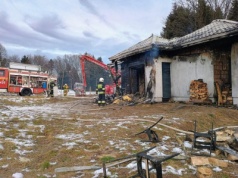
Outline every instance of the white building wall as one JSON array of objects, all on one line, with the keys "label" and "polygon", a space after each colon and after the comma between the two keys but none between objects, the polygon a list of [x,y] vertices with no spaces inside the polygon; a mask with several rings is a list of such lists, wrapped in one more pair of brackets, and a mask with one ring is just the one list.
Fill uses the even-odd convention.
[{"label": "white building wall", "polygon": [[232,45],[231,56],[231,70],[232,76],[231,74],[232,78],[232,91],[233,103],[234,105],[238,105],[238,43],[236,43]]},{"label": "white building wall", "polygon": [[[199,56],[194,60],[193,58],[193,60],[188,57],[186,61],[173,60],[168,58],[162,58],[160,57],[159,59],[155,60],[156,72],[156,90],[154,95],[155,97],[155,101],[160,102],[162,101],[163,95],[162,68],[162,64],[163,62],[167,62],[171,63],[170,67],[171,83],[171,98],[175,100],[176,101],[189,101],[190,94],[189,89],[190,84],[192,80],[203,79],[204,82],[207,83],[210,100],[211,98],[213,101],[214,87],[214,70],[211,58],[209,54],[208,53],[204,53]],[[238,77],[238,73],[237,71],[237,75]],[[238,97],[238,92],[237,95]]]},{"label": "white building wall", "polygon": [[213,100],[214,88],[214,68],[212,62],[211,56],[207,53],[204,53],[193,59],[189,57],[188,57],[186,61],[173,60],[171,64],[171,92],[172,98],[176,101],[189,101],[190,94],[189,89],[191,81],[194,80],[203,79],[203,82],[207,83],[209,98]]},{"label": "white building wall", "polygon": [[193,80],[197,79],[196,72],[197,74],[196,68],[196,64],[195,62],[183,61],[174,60],[171,65],[171,92],[172,98],[176,101],[188,101],[189,99],[189,94],[190,96],[189,90],[190,82]]}]

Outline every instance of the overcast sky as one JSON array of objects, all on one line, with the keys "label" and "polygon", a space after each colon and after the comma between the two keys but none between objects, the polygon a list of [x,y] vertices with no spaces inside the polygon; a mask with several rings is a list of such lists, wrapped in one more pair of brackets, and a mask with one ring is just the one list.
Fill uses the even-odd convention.
[{"label": "overcast sky", "polygon": [[18,55],[19,57],[30,54],[32,55],[37,54],[43,55],[49,58],[54,58],[66,54],[82,54],[86,52],[93,54],[96,58],[101,57],[105,63],[109,63],[108,58],[147,38],[152,34],[160,35],[163,26],[166,18],[171,11],[173,0],[1,0],[0,5],[0,43],[6,48],[8,55]]}]

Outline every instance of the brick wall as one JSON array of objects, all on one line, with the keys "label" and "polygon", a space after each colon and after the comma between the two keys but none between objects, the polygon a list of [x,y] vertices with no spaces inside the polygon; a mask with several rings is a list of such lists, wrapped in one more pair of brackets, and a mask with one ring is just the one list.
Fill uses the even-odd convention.
[{"label": "brick wall", "polygon": [[230,57],[227,55],[220,55],[220,56],[215,58],[214,61],[214,81],[219,83],[221,87],[222,86],[225,84],[231,84],[231,74],[230,61]]}]

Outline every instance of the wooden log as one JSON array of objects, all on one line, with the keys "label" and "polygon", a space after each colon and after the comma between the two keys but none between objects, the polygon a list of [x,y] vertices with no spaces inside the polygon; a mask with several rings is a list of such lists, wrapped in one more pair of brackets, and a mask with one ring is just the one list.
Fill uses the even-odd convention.
[{"label": "wooden log", "polygon": [[198,167],[196,174],[196,177],[199,178],[212,178],[213,176],[213,172],[211,168],[206,167],[202,166],[203,167]]},{"label": "wooden log", "polygon": [[235,151],[229,148],[221,146],[216,146],[216,148],[220,150],[235,156],[238,157],[238,153]]},{"label": "wooden log", "polygon": [[221,91],[220,87],[218,83],[219,82],[215,82],[215,84],[218,96],[218,105],[219,107],[222,103],[223,104]]},{"label": "wooden log", "polygon": [[230,154],[228,154],[227,159],[231,161],[237,161],[238,159],[238,157]]},{"label": "wooden log", "polygon": [[228,96],[227,99],[227,101],[233,101],[233,100],[232,96]]},{"label": "wooden log", "polygon": [[55,172],[59,172],[57,173],[62,172],[68,172],[75,171],[90,170],[94,170],[101,169],[101,167],[97,166],[74,166],[72,167],[65,167],[57,168],[56,167]]},{"label": "wooden log", "polygon": [[228,167],[228,162],[221,160],[211,157],[194,156],[193,156],[192,155],[191,160],[192,165],[197,166],[201,166],[210,165],[222,167]]},{"label": "wooden log", "polygon": [[207,99],[192,99],[191,102],[195,104],[212,104],[212,101]]},{"label": "wooden log", "polygon": [[194,166],[209,165],[209,161],[207,157],[197,156],[192,156],[191,159],[191,164]]},{"label": "wooden log", "polygon": [[228,91],[222,91],[222,95],[227,95],[228,93]]},{"label": "wooden log", "polygon": [[208,158],[210,165],[221,167],[228,167],[228,162],[223,160],[221,160],[211,157]]},{"label": "wooden log", "polygon": [[106,168],[112,167],[123,163],[136,160],[136,157],[131,157],[133,158],[129,158],[122,160],[121,160],[114,162],[110,163],[106,163]]}]

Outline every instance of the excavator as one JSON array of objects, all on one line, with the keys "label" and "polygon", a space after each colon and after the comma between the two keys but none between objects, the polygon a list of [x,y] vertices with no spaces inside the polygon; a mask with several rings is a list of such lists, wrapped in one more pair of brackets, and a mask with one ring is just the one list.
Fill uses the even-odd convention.
[{"label": "excavator", "polygon": [[[93,63],[97,65],[110,72],[110,75],[113,81],[113,85],[105,85],[106,91],[106,96],[107,94],[109,95],[120,96],[122,95],[120,86],[121,84],[120,80],[121,76],[120,72],[118,70],[117,65],[115,68],[114,66],[109,64],[107,65],[100,61],[96,59],[92,56],[88,54],[83,54],[85,55],[80,55],[80,57],[79,57],[82,73],[82,78],[83,84],[82,84],[85,89],[87,85],[86,78],[85,65],[85,61],[88,61]],[[115,91],[114,88],[116,89],[116,92],[113,91]]]}]

